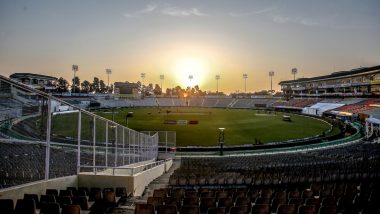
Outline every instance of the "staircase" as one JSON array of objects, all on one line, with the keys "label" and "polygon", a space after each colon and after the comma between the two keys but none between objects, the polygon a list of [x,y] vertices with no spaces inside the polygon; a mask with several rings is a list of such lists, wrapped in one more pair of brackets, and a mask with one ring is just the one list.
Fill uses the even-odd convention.
[{"label": "staircase", "polygon": [[146,201],[149,196],[153,196],[154,189],[167,188],[169,187],[169,179],[173,172],[180,167],[181,162],[180,158],[177,158],[173,159],[173,164],[169,171],[165,173],[151,182],[146,188],[144,193],[140,199]]}]

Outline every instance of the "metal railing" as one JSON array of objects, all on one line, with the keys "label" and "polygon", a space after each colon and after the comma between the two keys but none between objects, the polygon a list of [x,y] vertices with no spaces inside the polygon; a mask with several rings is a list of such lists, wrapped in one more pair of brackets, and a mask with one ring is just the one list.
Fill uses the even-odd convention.
[{"label": "metal railing", "polygon": [[166,163],[167,162],[173,160],[171,159],[165,159],[167,160],[162,160],[144,164],[136,166],[126,166],[116,167],[96,166],[79,166],[80,168],[87,169],[91,169],[92,172],[89,174],[100,175],[111,175],[115,176],[116,175],[120,175],[124,176],[127,175],[132,176],[145,171],[156,167]]},{"label": "metal railing", "polygon": [[[86,169],[80,166],[92,167],[93,171],[97,166],[106,167],[117,167],[137,163],[141,163],[148,160],[156,160],[158,153],[158,133],[149,135],[130,129],[115,122],[99,116],[51,95],[0,75],[0,85],[1,91],[0,108],[13,108],[17,113],[6,117],[2,123],[8,125],[2,125],[0,129],[0,138],[7,138],[14,143],[0,142],[0,149],[6,158],[0,158],[1,171],[0,178],[0,189],[41,179],[43,173],[43,179],[47,180],[53,178],[76,174]],[[14,178],[21,168],[23,178],[16,182]],[[27,174],[31,172],[39,175],[34,177]],[[9,157],[18,157],[13,160]]]}]

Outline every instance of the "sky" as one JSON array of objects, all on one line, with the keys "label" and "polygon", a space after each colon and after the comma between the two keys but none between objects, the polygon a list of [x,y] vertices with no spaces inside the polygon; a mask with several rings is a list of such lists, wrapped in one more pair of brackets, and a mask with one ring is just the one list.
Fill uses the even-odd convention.
[{"label": "sky", "polygon": [[94,76],[107,81],[106,68],[112,69],[109,82],[122,81],[136,82],[141,80],[140,74],[145,73],[144,83],[160,83],[160,75],[164,75],[163,88],[179,86],[186,87],[198,84],[202,90],[216,91],[217,87],[215,76],[220,75],[218,90],[228,93],[244,90],[243,73],[247,74],[247,91],[251,92],[270,89],[269,71],[274,71],[273,88],[279,90],[278,81],[293,79],[291,69],[295,67],[298,71],[297,77],[311,77],[354,68],[380,65],[380,0],[374,0],[251,0],[164,0],[154,1],[130,0],[0,0],[0,74],[6,76],[18,72],[28,72],[55,76],[71,80],[73,76],[71,68],[74,63],[80,67],[77,75],[82,80],[92,81]]}]

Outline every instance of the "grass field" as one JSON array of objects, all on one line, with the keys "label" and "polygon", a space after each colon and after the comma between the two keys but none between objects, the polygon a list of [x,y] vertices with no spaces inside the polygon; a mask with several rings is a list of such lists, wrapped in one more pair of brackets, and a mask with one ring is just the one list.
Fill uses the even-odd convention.
[{"label": "grass field", "polygon": [[[153,130],[160,131],[176,131],[177,137],[177,146],[217,146],[219,132],[217,128],[222,127],[226,128],[225,133],[225,145],[254,144],[256,139],[262,143],[309,137],[320,134],[324,131],[329,130],[330,126],[324,122],[311,118],[295,115],[291,115],[291,122],[287,122],[282,120],[283,113],[269,114],[262,111],[237,109],[196,108],[182,108],[124,108],[115,110],[115,121],[126,126],[126,116],[128,112],[133,112],[133,117],[129,117],[129,127],[136,130],[141,131]],[[185,125],[173,124],[164,124],[164,120],[171,121],[198,121],[198,124],[189,124]],[[100,112],[95,112],[99,115],[112,120],[112,115],[108,109],[108,113]]]}]

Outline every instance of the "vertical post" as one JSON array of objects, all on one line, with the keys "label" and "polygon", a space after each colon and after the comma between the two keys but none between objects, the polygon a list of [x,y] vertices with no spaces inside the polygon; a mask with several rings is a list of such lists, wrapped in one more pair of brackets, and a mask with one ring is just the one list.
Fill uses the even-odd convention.
[{"label": "vertical post", "polygon": [[143,133],[143,146],[144,144],[143,149],[144,154],[143,159],[144,161],[147,160],[147,151],[146,153],[147,147],[147,135],[144,135]]},{"label": "vertical post", "polygon": [[138,136],[139,151],[138,154],[139,152],[139,157],[138,162],[142,161],[142,135],[139,131]]},{"label": "vertical post", "polygon": [[166,143],[165,148],[165,154],[169,153],[168,152],[168,131],[166,131],[165,134],[165,145]]},{"label": "vertical post", "polygon": [[47,110],[46,116],[47,114],[46,129],[46,146],[45,163],[45,180],[48,180],[49,178],[50,160],[50,144],[51,126],[51,96],[49,93],[47,103]]},{"label": "vertical post", "polygon": [[137,140],[138,146],[138,158],[137,162],[140,162],[141,160],[141,133],[138,132],[137,134],[138,142]]},{"label": "vertical post", "polygon": [[[155,137],[156,136],[152,136],[151,138],[150,149],[150,155],[152,160],[154,158],[154,154],[153,149],[154,149],[153,144]],[[155,134],[158,135],[158,133]]]},{"label": "vertical post", "polygon": [[95,152],[96,142],[96,118],[97,117],[93,116],[93,172],[96,173],[96,167],[95,169],[96,163],[96,152],[95,154],[96,150]]},{"label": "vertical post", "polygon": [[148,146],[148,135],[145,135],[144,138],[144,160],[148,160],[148,154],[147,150]]},{"label": "vertical post", "polygon": [[133,155],[134,153],[133,158],[133,163],[136,163],[136,159],[137,153],[136,151],[137,147],[137,139],[136,141],[137,137],[137,134],[134,130],[133,132],[133,136],[134,142],[133,146],[134,144],[133,149]]},{"label": "vertical post", "polygon": [[271,77],[271,94],[272,92],[272,75]]},{"label": "vertical post", "polygon": [[155,146],[154,149],[154,153],[155,159],[158,158],[158,139],[159,141],[158,135],[155,139],[154,146]]},{"label": "vertical post", "polygon": [[114,135],[115,139],[115,154],[114,167],[117,167],[117,154],[118,150],[117,146],[118,140],[118,126],[115,126],[115,135],[114,133],[115,137]]},{"label": "vertical post", "polygon": [[139,150],[139,137],[137,132],[135,130],[134,135],[134,140],[135,138],[134,147],[134,163],[138,162],[139,160],[138,154]]},{"label": "vertical post", "polygon": [[147,141],[147,149],[146,147],[147,153],[147,158],[148,160],[151,159],[152,155],[151,154],[151,140],[153,136],[148,135],[150,136],[146,137],[148,138]]},{"label": "vertical post", "polygon": [[225,128],[219,128],[219,136],[220,152],[220,156],[223,156],[223,152],[224,136],[224,132]]},{"label": "vertical post", "polygon": [[78,144],[77,151],[77,174],[81,173],[80,172],[80,157],[81,149],[80,145],[81,139],[81,112],[79,109],[78,114],[78,122],[77,143]]},{"label": "vertical post", "polygon": [[123,149],[122,153],[123,159],[122,157],[123,161],[123,165],[125,165],[125,129],[123,126],[122,142],[123,141],[122,149]]},{"label": "vertical post", "polygon": [[105,147],[106,151],[105,152],[105,166],[108,167],[108,121],[106,121],[106,138],[105,145],[106,143]]},{"label": "vertical post", "polygon": [[131,131],[132,130],[128,129],[128,164],[132,163],[131,162]]},{"label": "vertical post", "polygon": [[149,142],[150,136],[148,135],[146,135],[145,138],[145,151],[146,155],[144,156],[146,156],[146,160],[150,159],[149,158],[149,154],[148,152]]}]

